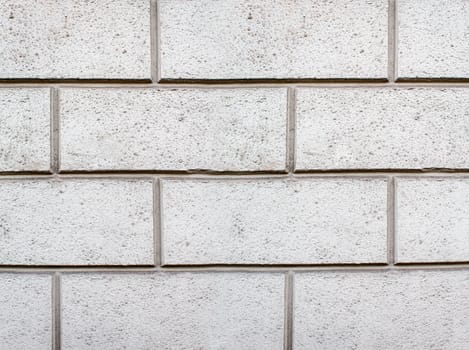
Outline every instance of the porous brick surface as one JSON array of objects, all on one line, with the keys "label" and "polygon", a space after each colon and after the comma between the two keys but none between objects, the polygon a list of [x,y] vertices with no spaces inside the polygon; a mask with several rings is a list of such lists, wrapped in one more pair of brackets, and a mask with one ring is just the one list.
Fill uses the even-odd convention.
[{"label": "porous brick surface", "polygon": [[375,88],[327,88],[302,88],[297,90],[297,130],[296,137],[297,151],[296,166],[297,170],[320,169],[388,169],[469,168],[469,143],[467,135],[469,134],[469,89],[416,88],[403,89]]},{"label": "porous brick surface", "polygon": [[294,349],[367,349],[428,349],[435,348],[447,350],[453,349],[464,350],[469,342],[467,314],[469,310],[468,292],[469,280],[467,271],[418,271],[378,272],[320,272],[316,274],[300,273],[295,276],[294,327]]},{"label": "porous brick surface", "polygon": [[233,180],[229,181],[211,180],[186,181],[180,180],[163,180],[162,185],[162,216],[163,262],[167,264],[208,264],[212,263],[259,264],[379,263],[386,263],[387,184],[385,179],[304,179],[292,181],[271,179],[273,180]]},{"label": "porous brick surface", "polygon": [[6,180],[0,181],[0,263],[8,265],[119,265],[152,264],[154,251],[153,244],[152,183],[148,181],[141,181],[77,179],[70,179],[65,181],[28,180],[24,181]]},{"label": "porous brick surface", "polygon": [[46,274],[33,274],[5,273],[1,272],[0,277],[0,349],[11,350],[19,350],[28,349],[47,350],[51,349],[52,341],[52,325],[51,276]]},{"label": "porous brick surface", "polygon": [[320,1],[264,0],[253,2],[249,0],[229,0],[225,1],[209,0],[194,1],[176,0],[161,0],[160,7],[161,79],[266,79],[307,78],[338,79],[342,78],[383,79],[387,77],[387,36],[388,30],[387,1],[347,0]]},{"label": "porous brick surface", "polygon": [[464,0],[443,1],[435,0],[398,0],[397,11],[398,24],[397,28],[398,46],[398,56],[397,61],[398,77],[411,79],[422,78],[447,78],[452,79],[469,78],[469,39],[469,4]]},{"label": "porous brick surface", "polygon": [[398,262],[434,262],[469,261],[469,177],[451,179],[439,178],[399,178],[396,184],[396,230],[397,244],[396,249]]},{"label": "porous brick surface", "polygon": [[220,171],[281,171],[286,169],[286,148],[287,96],[286,89],[113,89],[64,89],[60,91],[61,142],[61,170],[182,170],[205,169]]},{"label": "porous brick surface", "polygon": [[50,136],[51,122],[50,113],[50,89],[14,88],[0,88],[0,171],[6,172],[25,171],[48,171],[50,168]]},{"label": "porous brick surface", "polygon": [[232,273],[158,273],[156,274],[95,274],[67,275],[63,276],[62,295],[62,315],[63,347],[71,350],[92,349],[133,349],[140,350],[152,348],[165,349],[274,349],[283,350],[284,296],[284,274]]},{"label": "porous brick surface", "polygon": [[0,6],[0,350],[35,349],[42,350],[171,349],[244,350],[248,349],[469,350],[469,0],[2,0]]},{"label": "porous brick surface", "polygon": [[0,79],[115,79],[119,80],[134,79],[151,80],[150,31],[150,0],[35,0],[28,2],[17,0],[5,0],[0,3],[2,42],[1,52]]}]

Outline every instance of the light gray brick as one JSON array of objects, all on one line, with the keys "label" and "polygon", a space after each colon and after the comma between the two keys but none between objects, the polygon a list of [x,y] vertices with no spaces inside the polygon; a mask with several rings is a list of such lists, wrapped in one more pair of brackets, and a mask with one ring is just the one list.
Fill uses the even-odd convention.
[{"label": "light gray brick", "polygon": [[150,0],[34,0],[30,1],[16,0],[5,0],[0,2],[0,12],[3,16],[0,26],[2,40],[0,78],[5,79],[62,79],[151,79],[150,44]]},{"label": "light gray brick", "polygon": [[162,185],[163,262],[168,265],[185,264],[314,264],[337,263],[386,263],[386,180],[382,178],[369,179],[306,178],[295,180],[264,179],[202,180],[163,180]]},{"label": "light gray brick", "polygon": [[0,88],[0,171],[46,171],[50,170],[50,89],[16,88]]},{"label": "light gray brick", "polygon": [[399,0],[397,8],[398,28],[398,78],[469,78],[469,3],[465,0]]},{"label": "light gray brick", "polygon": [[401,178],[396,180],[396,214],[397,262],[446,262],[469,261],[469,178]]},{"label": "light gray brick", "polygon": [[45,350],[50,350],[52,347],[52,314],[51,291],[51,275],[16,274],[10,273],[0,273],[0,349],[5,350],[22,350],[26,349]]},{"label": "light gray brick", "polygon": [[286,89],[116,89],[64,89],[60,91],[61,136],[61,170],[145,170],[149,169],[174,170],[209,169],[219,171],[237,171],[284,170],[286,166],[286,139],[287,101]]},{"label": "light gray brick", "polygon": [[148,274],[67,275],[63,277],[62,292],[62,347],[69,350],[170,349],[186,350],[193,349],[252,349],[260,350],[283,349],[284,293],[284,274],[232,273],[160,273]]},{"label": "light gray brick", "polygon": [[5,180],[0,182],[0,264],[17,265],[122,265],[153,264],[152,193],[152,181],[89,179],[68,179],[64,181],[24,180]]},{"label": "light gray brick", "polygon": [[297,91],[296,169],[371,169],[469,168],[469,113],[469,90],[463,89],[420,88],[414,89],[364,88],[348,88],[310,89],[304,88]]},{"label": "light gray brick", "polygon": [[176,0],[161,0],[159,4],[161,28],[161,79],[227,79],[346,78],[387,78],[387,14],[388,0],[347,0],[317,1],[307,0],[262,0],[254,2],[250,0],[198,0],[194,1]]},{"label": "light gray brick", "polygon": [[410,350],[419,349],[466,350],[469,343],[469,281],[468,270],[450,271],[426,271],[375,272],[301,273],[295,275],[294,310],[294,350],[314,349],[331,350],[341,349],[379,350]]}]

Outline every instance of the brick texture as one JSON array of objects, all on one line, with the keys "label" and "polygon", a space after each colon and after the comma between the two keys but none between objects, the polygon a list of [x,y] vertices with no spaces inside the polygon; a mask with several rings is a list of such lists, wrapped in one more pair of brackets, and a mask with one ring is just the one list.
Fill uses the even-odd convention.
[{"label": "brick texture", "polygon": [[469,168],[469,115],[467,111],[469,107],[469,89],[436,89],[426,88],[412,89],[348,88],[312,89],[300,88],[297,93],[297,153],[296,166],[297,170],[318,169],[376,169]]},{"label": "brick texture", "polygon": [[151,79],[150,54],[150,0],[35,0],[27,2],[20,0],[5,0],[0,3],[2,42],[2,63],[0,67],[0,79],[120,79]]},{"label": "brick texture", "polygon": [[342,179],[302,179],[295,181],[262,180],[198,181],[165,180],[162,184],[162,212],[163,262],[167,264],[209,264],[213,263],[256,264],[309,264],[332,263],[386,263],[386,204],[387,188],[386,181],[382,179],[350,180]]},{"label": "brick texture", "polygon": [[397,179],[396,210],[397,225],[396,229],[397,245],[397,262],[436,262],[469,261],[469,177],[449,179],[441,178],[431,178],[419,179],[415,178]]},{"label": "brick texture", "polygon": [[436,0],[399,0],[397,8],[398,26],[398,78],[469,78],[469,39],[469,3],[465,0],[440,1]]},{"label": "brick texture", "polygon": [[469,0],[2,0],[0,10],[0,350],[206,349],[210,350],[397,349],[467,350],[469,341]]},{"label": "brick texture", "polygon": [[208,274],[202,273],[182,273],[168,274],[157,274],[66,275],[63,279],[62,293],[63,331],[62,345],[69,350],[96,349],[126,349],[131,348],[136,350],[153,348],[164,349],[278,349],[282,349],[284,315],[283,311],[284,279],[283,274],[219,273]]},{"label": "brick texture", "polygon": [[153,264],[152,185],[150,181],[80,180],[70,179],[66,181],[44,181],[38,180],[16,181],[0,181],[0,263],[10,265],[122,265]]},{"label": "brick texture", "polygon": [[464,350],[469,342],[469,321],[467,317],[469,310],[469,281],[467,271],[403,271],[399,272],[370,272],[299,274],[295,277],[294,326],[294,348],[298,350],[315,348],[326,349],[361,349],[365,350],[380,349],[447,349]]},{"label": "brick texture", "polygon": [[209,0],[186,1],[182,0],[161,0],[160,5],[161,79],[228,79],[351,78],[382,79],[387,77],[387,1],[347,0],[318,1],[304,0],[262,0],[254,3],[249,0],[229,0],[225,1]]},{"label": "brick texture", "polygon": [[50,167],[50,93],[49,89],[28,89],[0,88],[0,171],[8,172],[19,171],[48,171]]},{"label": "brick texture", "polygon": [[221,171],[237,171],[286,170],[286,144],[287,100],[286,89],[204,89],[200,90],[112,89],[65,89],[60,91],[61,146],[61,169],[66,170],[177,170],[206,169]]},{"label": "brick texture", "polygon": [[51,276],[44,274],[40,275],[26,274],[0,273],[0,349],[11,350],[19,350],[28,349],[47,350],[51,349],[52,343],[52,325]]}]

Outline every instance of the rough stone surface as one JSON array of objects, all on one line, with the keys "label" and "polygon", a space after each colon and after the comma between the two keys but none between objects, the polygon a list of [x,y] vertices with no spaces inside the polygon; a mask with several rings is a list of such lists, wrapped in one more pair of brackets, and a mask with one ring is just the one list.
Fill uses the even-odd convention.
[{"label": "rough stone surface", "polygon": [[0,273],[0,350],[22,350],[26,349],[45,350],[51,350],[52,328],[51,277],[47,275],[18,274],[8,273]]},{"label": "rough stone surface", "polygon": [[182,170],[201,169],[239,171],[284,170],[286,165],[286,139],[287,101],[286,89],[243,89],[80,89],[64,89],[60,91],[61,137],[61,169],[69,170],[138,169]]},{"label": "rough stone surface", "polygon": [[158,274],[145,274],[67,275],[63,277],[62,291],[62,348],[70,350],[81,350],[85,349],[108,350],[132,349],[136,350],[153,349],[227,349],[283,350],[284,314],[284,274],[226,273],[160,273]]},{"label": "rough stone surface", "polygon": [[469,276],[468,270],[450,271],[422,271],[329,273],[325,272],[306,274],[300,273],[295,276],[294,317],[294,350],[318,349],[325,350],[348,349],[373,350],[412,350],[417,349],[466,350],[469,343]]},{"label": "rough stone surface", "polygon": [[4,180],[0,182],[0,264],[19,265],[119,265],[153,264],[152,191],[152,181],[89,179],[69,179],[65,181],[23,180]]},{"label": "rough stone surface", "polygon": [[46,171],[50,169],[50,89],[16,88],[0,88],[0,171]]},{"label": "rough stone surface", "polygon": [[398,0],[398,77],[403,78],[469,78],[469,3],[465,0]]},{"label": "rough stone surface", "polygon": [[150,44],[150,0],[34,0],[30,1],[16,0],[2,0],[0,4],[0,11],[2,18],[0,22],[1,44],[0,52],[2,59],[0,67],[0,79],[20,78],[27,79],[57,79],[61,78],[78,79],[151,79]]},{"label": "rough stone surface", "polygon": [[163,180],[162,185],[162,205],[163,263],[168,264],[308,264],[337,263],[378,263],[386,261],[386,180],[381,178],[369,179],[342,179],[336,178],[308,179],[294,180],[194,180]]},{"label": "rough stone surface", "polygon": [[237,79],[328,78],[387,78],[387,34],[388,22],[387,13],[388,1],[350,0],[317,1],[305,0],[262,0],[254,2],[250,0],[199,0],[195,1],[175,0],[163,0],[159,2],[161,29],[160,37],[161,57],[161,78],[166,79]]},{"label": "rough stone surface", "polygon": [[297,91],[296,169],[374,169],[469,168],[469,89],[444,89],[428,88],[406,89],[372,88],[325,89],[313,88],[304,88]]},{"label": "rough stone surface", "polygon": [[0,350],[469,350],[469,0],[0,0]]},{"label": "rough stone surface", "polygon": [[401,178],[396,181],[396,214],[397,262],[444,262],[469,261],[469,177],[465,178]]}]

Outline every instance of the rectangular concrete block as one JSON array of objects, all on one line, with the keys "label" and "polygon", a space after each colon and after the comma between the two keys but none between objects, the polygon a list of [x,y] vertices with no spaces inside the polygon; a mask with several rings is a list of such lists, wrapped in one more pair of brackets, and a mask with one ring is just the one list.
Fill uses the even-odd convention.
[{"label": "rectangular concrete block", "polygon": [[399,0],[397,4],[398,32],[398,47],[397,72],[399,78],[448,78],[453,79],[462,78],[469,79],[469,8],[467,0]]},{"label": "rectangular concrete block", "polygon": [[46,171],[50,170],[50,93],[50,89],[22,88],[0,88],[0,172],[29,171]]},{"label": "rectangular concrete block", "polygon": [[347,0],[317,1],[307,0],[262,0],[254,2],[250,0],[197,0],[193,1],[179,0],[161,0],[159,4],[161,64],[161,78],[169,80],[176,79],[343,79],[351,78],[364,79],[382,79],[387,77],[387,62],[388,0]]},{"label": "rectangular concrete block", "polygon": [[412,89],[368,88],[301,88],[297,90],[296,170],[319,169],[380,169],[469,168],[469,115],[467,111],[469,107],[469,89],[417,88]]},{"label": "rectangular concrete block", "polygon": [[162,219],[163,263],[168,265],[187,264],[313,264],[356,263],[386,263],[386,216],[387,184],[385,178],[352,179],[334,178],[305,178],[296,180],[276,179],[186,180],[162,180]]},{"label": "rectangular concrete block", "polygon": [[154,263],[153,255],[154,251],[153,244],[152,185],[151,181],[143,180],[68,179],[64,180],[0,180],[0,259],[0,264],[17,265],[149,265]]},{"label": "rectangular concrete block", "polygon": [[5,350],[22,350],[26,349],[45,350],[50,350],[52,347],[52,306],[51,297],[52,293],[51,276],[44,274],[28,274],[0,273],[0,349]]},{"label": "rectangular concrete block", "polygon": [[410,350],[419,349],[466,350],[469,342],[469,274],[467,270],[452,271],[448,270],[438,271],[421,271],[377,272],[300,273],[295,275],[293,342],[295,350],[318,349],[325,350],[348,349],[373,350]]},{"label": "rectangular concrete block", "polygon": [[283,89],[122,89],[61,89],[60,94],[61,146],[61,170],[182,170],[205,169],[220,171],[280,171],[286,169],[287,90]]},{"label": "rectangular concrete block", "polygon": [[61,292],[62,328],[62,348],[69,350],[173,349],[184,350],[195,349],[260,350],[283,349],[284,319],[284,274],[234,273],[189,273],[123,274],[98,275],[92,274],[64,275]]},{"label": "rectangular concrete block", "polygon": [[25,2],[21,0],[5,0],[0,2],[2,42],[0,73],[0,79],[140,79],[151,80],[150,34],[150,0],[34,0]]},{"label": "rectangular concrete block", "polygon": [[396,180],[396,229],[397,251],[396,258],[397,262],[450,262],[469,261],[469,177],[461,178],[400,178]]}]

